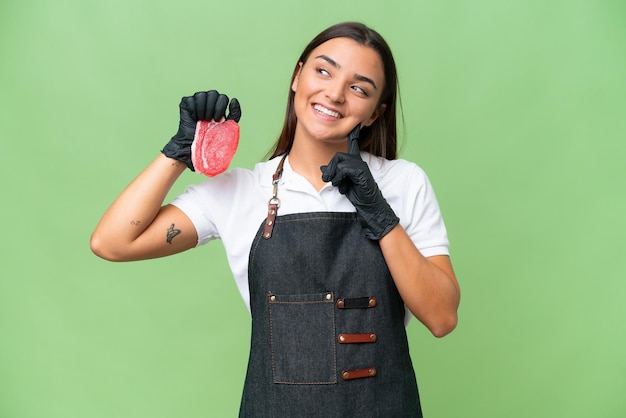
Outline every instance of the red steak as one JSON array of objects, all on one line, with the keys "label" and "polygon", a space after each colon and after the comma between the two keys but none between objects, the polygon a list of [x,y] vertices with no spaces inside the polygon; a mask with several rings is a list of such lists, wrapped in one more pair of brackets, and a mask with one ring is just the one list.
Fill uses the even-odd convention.
[{"label": "red steak", "polygon": [[240,129],[238,124],[233,120],[227,120],[218,122],[201,120],[197,122],[196,130],[193,143],[191,147],[192,155],[192,161],[195,171],[210,177],[214,176],[226,171],[237,149],[240,135]]}]

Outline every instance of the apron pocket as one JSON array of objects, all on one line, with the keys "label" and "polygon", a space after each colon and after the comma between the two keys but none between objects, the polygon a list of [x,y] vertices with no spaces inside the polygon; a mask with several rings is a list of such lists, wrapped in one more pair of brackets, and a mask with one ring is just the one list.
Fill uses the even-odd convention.
[{"label": "apron pocket", "polygon": [[337,383],[335,352],[334,296],[332,292],[298,295],[281,295],[269,294],[270,344],[271,345],[273,382],[283,384],[333,384]]}]

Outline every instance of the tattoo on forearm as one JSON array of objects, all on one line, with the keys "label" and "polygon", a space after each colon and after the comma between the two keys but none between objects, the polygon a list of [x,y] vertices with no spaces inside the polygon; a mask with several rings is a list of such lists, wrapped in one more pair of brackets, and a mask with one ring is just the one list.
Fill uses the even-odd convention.
[{"label": "tattoo on forearm", "polygon": [[133,220],[129,223],[132,225],[137,226],[142,222],[134,220]]},{"label": "tattoo on forearm", "polygon": [[180,234],[181,234],[181,230],[177,229],[175,229],[175,225],[173,222],[170,227],[167,231],[166,240],[167,243],[170,244],[172,243],[173,238]]}]

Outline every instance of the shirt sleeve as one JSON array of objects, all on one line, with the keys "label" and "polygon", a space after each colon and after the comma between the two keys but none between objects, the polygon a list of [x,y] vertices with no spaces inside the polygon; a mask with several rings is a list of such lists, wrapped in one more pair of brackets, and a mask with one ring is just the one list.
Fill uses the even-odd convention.
[{"label": "shirt sleeve", "polygon": [[214,217],[208,209],[216,206],[210,201],[211,193],[210,191],[211,187],[210,181],[206,181],[202,183],[188,186],[184,193],[175,197],[171,204],[177,207],[181,210],[188,216],[195,228],[198,236],[197,246],[203,245],[212,240],[219,238],[219,236],[215,222]]},{"label": "shirt sleeve", "polygon": [[425,172],[416,165],[411,164],[406,183],[404,207],[402,210],[401,223],[421,253],[426,257],[438,255],[449,255],[449,243],[447,232],[436,196],[430,181]]}]

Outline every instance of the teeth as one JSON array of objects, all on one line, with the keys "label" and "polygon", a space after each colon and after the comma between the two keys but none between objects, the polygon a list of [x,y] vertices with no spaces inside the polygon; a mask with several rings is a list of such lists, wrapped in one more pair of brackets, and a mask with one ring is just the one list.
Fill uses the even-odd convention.
[{"label": "teeth", "polygon": [[337,118],[339,118],[342,116],[337,112],[335,112],[328,109],[320,105],[316,104],[315,106],[314,104],[314,109],[319,112],[323,114]]}]

